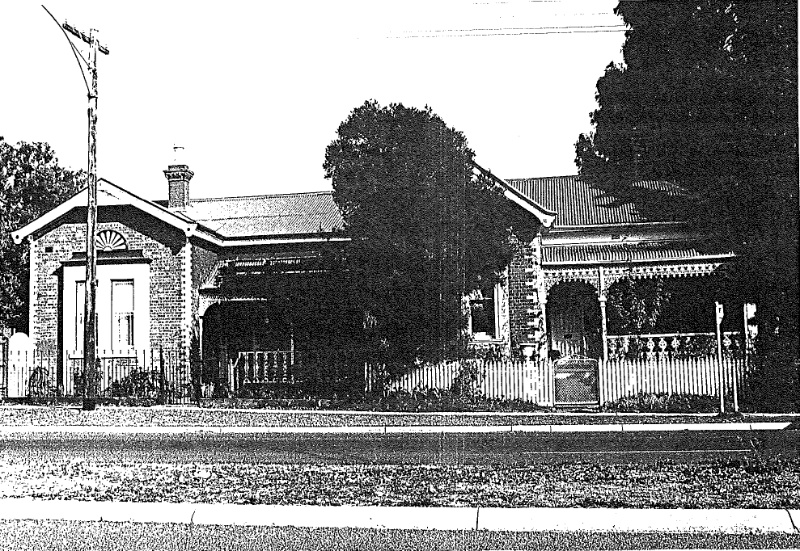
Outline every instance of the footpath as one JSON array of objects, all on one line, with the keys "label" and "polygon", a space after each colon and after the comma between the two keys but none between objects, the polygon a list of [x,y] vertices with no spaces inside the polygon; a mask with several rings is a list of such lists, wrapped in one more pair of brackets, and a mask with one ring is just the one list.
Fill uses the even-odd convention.
[{"label": "footpath", "polygon": [[[156,503],[0,498],[0,521],[47,520],[261,526],[291,526],[311,528],[343,528],[573,532],[666,532],[777,533],[800,534],[800,510],[782,509],[660,509],[422,507],[251,505],[194,503]],[[131,433],[166,434],[201,432],[234,434],[275,433],[343,433],[386,434],[394,433],[589,432],[737,431],[797,430],[800,415],[751,415],[733,418],[717,418],[711,415],[522,414],[494,413],[401,414],[333,411],[328,412],[158,408],[100,408],[93,412],[81,412],[75,408],[35,408],[15,406],[0,408],[0,438],[11,437],[4,445],[13,445],[13,438],[46,433],[126,434]]]},{"label": "footpath", "polygon": [[622,532],[645,533],[659,532],[680,533],[702,533],[715,532],[731,534],[764,533],[799,534],[800,510],[722,509],[699,510],[677,509],[543,508],[412,507],[239,505],[233,504],[105,502],[64,500],[0,499],[0,521],[17,520],[56,520],[102,522],[169,523],[179,524],[324,528],[350,528],[416,530],[476,530],[518,532]]},{"label": "footpath", "polygon": [[409,425],[303,426],[137,426],[81,425],[60,426],[56,425],[0,426],[0,434],[81,434],[172,434],[189,433],[244,434],[294,433],[303,434],[371,434],[458,433],[503,433],[524,432],[547,433],[625,432],[732,431],[761,431],[784,430],[793,424],[788,421],[778,422],[717,423],[660,423],[566,425],[562,424],[472,425]]}]

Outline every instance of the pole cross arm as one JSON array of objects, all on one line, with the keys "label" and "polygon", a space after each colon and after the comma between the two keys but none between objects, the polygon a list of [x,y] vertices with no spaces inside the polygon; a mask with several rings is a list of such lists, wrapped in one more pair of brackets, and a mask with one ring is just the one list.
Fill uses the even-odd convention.
[{"label": "pole cross arm", "polygon": [[[64,22],[61,27],[83,41],[88,44],[92,44],[92,38],[81,31],[70,25],[66,22]],[[98,50],[102,53],[106,55],[110,54],[108,48],[98,43]]]}]

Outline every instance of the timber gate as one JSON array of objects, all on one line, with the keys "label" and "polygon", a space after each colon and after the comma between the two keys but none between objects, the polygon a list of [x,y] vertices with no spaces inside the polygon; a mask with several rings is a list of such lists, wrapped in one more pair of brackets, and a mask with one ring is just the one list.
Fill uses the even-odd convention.
[{"label": "timber gate", "polygon": [[555,407],[599,406],[598,377],[598,370],[599,364],[598,360],[579,356],[570,356],[556,361],[553,366],[555,383]]}]

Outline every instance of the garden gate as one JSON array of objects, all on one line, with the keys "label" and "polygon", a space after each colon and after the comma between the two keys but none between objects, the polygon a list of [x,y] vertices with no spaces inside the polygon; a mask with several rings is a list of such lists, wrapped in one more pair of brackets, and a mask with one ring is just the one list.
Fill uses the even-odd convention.
[{"label": "garden gate", "polygon": [[555,407],[576,406],[599,406],[598,377],[598,360],[579,356],[570,356],[559,360],[553,363],[555,386]]}]

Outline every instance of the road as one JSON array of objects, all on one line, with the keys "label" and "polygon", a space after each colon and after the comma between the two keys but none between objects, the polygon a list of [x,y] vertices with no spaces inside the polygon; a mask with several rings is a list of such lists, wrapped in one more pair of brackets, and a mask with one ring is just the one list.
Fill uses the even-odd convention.
[{"label": "road", "polygon": [[800,430],[724,432],[596,433],[501,433],[479,434],[449,433],[409,434],[297,434],[276,433],[239,434],[191,433],[170,434],[41,434],[1,435],[0,452],[14,456],[32,456],[41,459],[69,456],[95,461],[135,463],[146,462],[170,463],[191,462],[220,463],[371,464],[490,464],[521,465],[532,463],[561,463],[567,461],[587,461],[605,463],[649,463],[666,460],[692,462],[717,457],[797,457],[800,449]]},{"label": "road", "polygon": [[727,534],[685,534],[561,533],[505,533],[499,532],[342,529],[314,529],[152,524],[49,521],[0,521],[0,544],[4,549],[69,550],[143,550],[253,550],[257,549],[302,550],[354,549],[375,551],[436,550],[545,549],[560,550],[609,549],[800,549],[800,535],[766,534],[733,535]]},{"label": "road", "polygon": [[[593,433],[495,433],[489,434],[439,433],[417,434],[227,434],[190,432],[175,434],[5,434],[0,437],[0,453],[10,459],[62,460],[66,458],[84,458],[88,461],[114,463],[207,463],[224,464],[255,463],[328,464],[448,464],[521,465],[546,462],[561,463],[580,460],[595,463],[646,463],[669,460],[685,463],[717,458],[799,456],[800,430],[779,431],[725,432]],[[445,531],[287,528],[50,521],[0,521],[0,547],[12,549],[273,549],[499,549],[729,549],[755,548],[800,549],[800,534],[678,534],[566,533],[512,533],[473,531]]]}]

